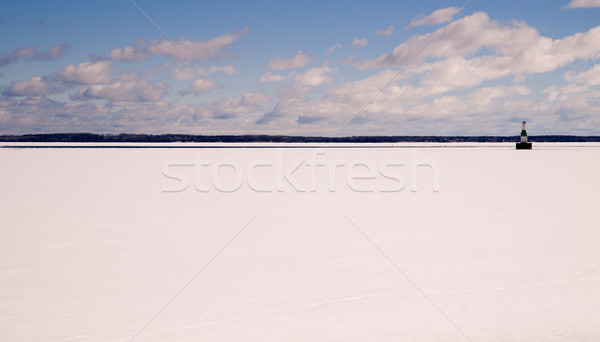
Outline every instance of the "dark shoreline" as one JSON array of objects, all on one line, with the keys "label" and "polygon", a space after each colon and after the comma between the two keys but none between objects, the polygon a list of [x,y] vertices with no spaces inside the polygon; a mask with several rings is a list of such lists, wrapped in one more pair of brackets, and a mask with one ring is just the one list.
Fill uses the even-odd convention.
[{"label": "dark shoreline", "polygon": [[[0,142],[76,143],[163,143],[178,142],[201,143],[324,143],[387,143],[416,142],[421,143],[428,142],[441,143],[464,142],[519,142],[519,136],[395,136],[364,136],[330,137],[295,136],[273,135],[194,135],[172,134],[153,135],[145,134],[120,134],[116,135],[108,134],[78,133],[53,133],[50,134],[7,135],[0,136]],[[600,142],[600,136],[547,135],[528,136],[530,142]]]}]

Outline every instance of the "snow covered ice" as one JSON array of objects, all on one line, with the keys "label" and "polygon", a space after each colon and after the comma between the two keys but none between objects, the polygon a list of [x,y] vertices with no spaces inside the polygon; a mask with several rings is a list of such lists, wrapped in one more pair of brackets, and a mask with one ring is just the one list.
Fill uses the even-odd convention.
[{"label": "snow covered ice", "polygon": [[[600,219],[599,200],[600,144],[534,143],[533,151],[516,151],[513,144],[404,144],[338,148],[325,144],[312,148],[173,148],[116,149],[112,148],[0,149],[0,341],[131,341],[225,341],[505,341],[600,341]],[[211,179],[214,163],[221,159],[240,165],[242,184],[229,192],[219,191]],[[194,166],[171,166],[169,170],[184,176],[189,185],[182,191],[164,191],[181,183],[163,174],[165,162],[196,160],[198,152],[207,163],[200,179],[207,192],[198,191]],[[315,173],[302,164],[291,176],[306,191],[300,192],[285,179],[281,190],[276,169],[280,152],[286,169],[296,161],[308,162],[315,151],[322,151]],[[344,169],[356,160],[372,162],[375,178],[360,166],[355,170],[359,176],[350,186]],[[256,166],[253,181],[265,191],[256,191],[248,184],[248,166],[260,160],[273,162],[272,166]],[[238,181],[232,167],[219,168],[221,187]],[[396,160],[405,164],[386,168],[398,177],[398,182],[380,175],[381,165]],[[429,160],[434,166],[419,167],[416,180],[410,170],[418,160]],[[331,180],[331,165],[341,161],[347,164],[335,168],[335,180]],[[397,184],[404,185],[399,191],[381,191]],[[433,173],[439,172],[437,190]]]}]

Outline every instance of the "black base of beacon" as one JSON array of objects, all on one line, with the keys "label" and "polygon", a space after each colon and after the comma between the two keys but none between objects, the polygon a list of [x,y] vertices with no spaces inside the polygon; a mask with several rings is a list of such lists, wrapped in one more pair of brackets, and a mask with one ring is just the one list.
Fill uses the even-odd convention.
[{"label": "black base of beacon", "polygon": [[516,149],[519,150],[531,150],[532,148],[532,143],[528,142],[520,142],[516,143]]}]

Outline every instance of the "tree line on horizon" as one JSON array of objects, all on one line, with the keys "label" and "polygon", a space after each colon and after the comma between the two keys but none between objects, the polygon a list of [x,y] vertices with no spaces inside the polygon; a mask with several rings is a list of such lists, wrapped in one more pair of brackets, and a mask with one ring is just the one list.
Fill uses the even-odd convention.
[{"label": "tree line on horizon", "polygon": [[[410,142],[518,142],[520,136],[396,136],[357,136],[335,137],[311,136],[263,135],[204,135],[170,134],[153,135],[149,134],[127,134],[63,133],[49,133],[47,134],[6,135],[0,136],[0,142],[73,142],[82,143],[86,142],[103,143],[162,143],[177,142],[246,143],[261,142],[284,143],[387,143]],[[530,142],[600,142],[600,136],[547,135],[528,136]]]}]

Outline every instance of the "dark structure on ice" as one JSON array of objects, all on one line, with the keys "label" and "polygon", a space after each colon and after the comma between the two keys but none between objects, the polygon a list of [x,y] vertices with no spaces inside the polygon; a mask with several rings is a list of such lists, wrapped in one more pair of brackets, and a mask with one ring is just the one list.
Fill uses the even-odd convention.
[{"label": "dark structure on ice", "polygon": [[520,142],[516,143],[516,149],[519,150],[531,150],[532,148],[532,143],[527,141],[526,123],[524,120],[522,123],[522,130],[520,136]]}]

